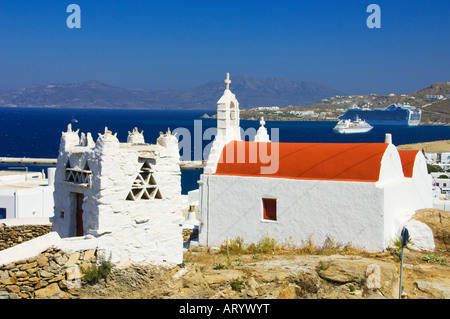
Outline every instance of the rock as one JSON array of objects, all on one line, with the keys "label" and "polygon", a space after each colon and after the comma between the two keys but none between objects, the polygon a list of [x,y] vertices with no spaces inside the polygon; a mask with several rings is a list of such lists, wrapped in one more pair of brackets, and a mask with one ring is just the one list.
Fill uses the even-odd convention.
[{"label": "rock", "polygon": [[48,258],[44,255],[40,254],[37,259],[37,262],[39,267],[43,267],[47,265],[48,263]]},{"label": "rock", "polygon": [[44,271],[45,270],[49,272],[56,272],[60,271],[61,266],[58,265],[55,261],[51,260],[48,265],[49,266],[44,267]]},{"label": "rock", "polygon": [[34,287],[34,289],[38,289],[48,286],[48,282],[44,281],[45,280],[40,280]]},{"label": "rock", "polygon": [[24,278],[28,276],[28,273],[24,271],[18,271],[16,274],[15,273],[16,277],[20,278]]},{"label": "rock", "polygon": [[9,277],[1,281],[0,282],[1,284],[6,285],[13,285],[17,283],[18,282],[17,277],[13,276],[12,276],[10,277]]},{"label": "rock", "polygon": [[232,270],[217,270],[211,273],[205,273],[204,275],[204,279],[207,283],[209,287],[214,288],[212,289],[219,287],[225,287],[231,282],[237,279],[238,279],[242,278],[244,274],[240,271],[231,269]]},{"label": "rock", "polygon": [[88,250],[84,252],[84,258],[82,258],[86,261],[87,261],[91,260],[95,258],[96,250],[94,249],[90,250]]},{"label": "rock", "polygon": [[41,270],[40,273],[41,277],[48,278],[53,277],[53,273],[49,272],[45,270]]},{"label": "rock", "polygon": [[24,270],[26,270],[36,267],[38,263],[37,262],[34,262],[30,263],[23,265],[20,267],[18,268],[23,271]]},{"label": "rock", "polygon": [[437,297],[438,298],[446,299],[450,299],[450,286],[439,283],[433,282],[424,281],[420,280],[416,280],[414,283],[418,289],[425,292]]},{"label": "rock", "polygon": [[72,265],[66,269],[66,283],[68,288],[72,289],[81,287],[81,281],[80,279],[84,276],[77,265]]},{"label": "rock", "polygon": [[60,276],[55,276],[55,277],[49,280],[49,283],[57,282],[65,279],[65,276],[63,275],[58,275]]},{"label": "rock", "polygon": [[257,290],[258,289],[260,285],[257,282],[253,277],[250,277],[247,281],[247,286],[251,289]]},{"label": "rock", "polygon": [[6,285],[6,290],[11,293],[19,293],[20,291],[20,287],[16,285],[8,285],[7,287]]},{"label": "rock", "polygon": [[10,299],[10,296],[8,292],[6,291],[0,291],[0,300],[5,299]]},{"label": "rock", "polygon": [[413,219],[408,222],[405,226],[408,230],[410,237],[411,241],[408,246],[410,248],[416,250],[423,251],[421,250],[428,251],[434,251],[435,247],[434,238],[432,230],[428,226],[428,225],[422,222]]},{"label": "rock", "polygon": [[327,265],[325,269],[319,269],[319,276],[323,279],[337,283],[342,284],[353,282],[356,283],[361,283],[363,279],[362,274],[364,274],[364,269],[359,268],[351,268],[344,264],[334,262],[328,265]]},{"label": "rock", "polygon": [[21,292],[33,292],[34,290],[32,287],[23,285],[23,286],[20,287]]},{"label": "rock", "polygon": [[435,245],[435,249],[441,251],[450,251],[450,212],[437,209],[422,209],[417,211],[413,218],[413,219],[424,223],[428,225],[433,232]]},{"label": "rock", "polygon": [[297,299],[301,292],[299,287],[293,285],[289,285],[285,287],[280,289],[279,294],[279,299]]},{"label": "rock", "polygon": [[68,260],[66,261],[65,266],[69,266],[75,264],[76,264],[80,257],[80,252],[77,252],[70,254]]},{"label": "rock", "polygon": [[5,270],[10,270],[14,268],[15,268],[16,264],[15,266],[15,263],[10,263],[5,266],[2,266],[2,269]]},{"label": "rock", "polygon": [[28,282],[29,281],[31,282],[34,283],[40,280],[42,278],[36,277],[32,277],[34,278],[29,278]]},{"label": "rock", "polygon": [[62,291],[57,283],[53,283],[44,288],[35,291],[35,298],[38,299],[67,299],[69,298],[68,294]]},{"label": "rock", "polygon": [[56,256],[55,260],[58,265],[63,266],[65,265],[68,259],[69,258],[65,255],[62,255],[57,257]]},{"label": "rock", "polygon": [[183,283],[183,287],[188,288],[202,287],[203,288],[207,286],[207,284],[201,272],[199,271],[193,270],[195,271],[190,271],[187,273],[189,274],[182,277]]},{"label": "rock", "polygon": [[27,273],[31,275],[32,274],[33,274],[41,269],[37,268],[31,268],[33,269],[29,269],[28,268]]},{"label": "rock", "polygon": [[9,278],[9,272],[5,270],[6,271],[1,271],[0,269],[0,282],[8,278]]},{"label": "rock", "polygon": [[364,258],[349,258],[342,257],[338,258],[330,258],[329,263],[319,267],[318,273],[321,278],[338,284],[353,283],[361,285],[365,285],[367,289],[378,289],[386,298],[394,298],[398,292],[399,277],[397,269],[394,264]]},{"label": "rock", "polygon": [[247,291],[247,295],[253,298],[256,298],[258,295],[258,289],[260,285],[257,282],[253,277],[249,277],[247,281],[247,284],[246,284],[248,288]]}]

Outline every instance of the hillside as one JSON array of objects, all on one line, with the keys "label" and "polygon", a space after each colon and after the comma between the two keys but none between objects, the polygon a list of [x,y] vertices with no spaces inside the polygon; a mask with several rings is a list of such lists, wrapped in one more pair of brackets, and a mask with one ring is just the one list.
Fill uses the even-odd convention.
[{"label": "hillside", "polygon": [[423,150],[427,152],[438,152],[436,153],[446,152],[450,151],[450,140],[441,140],[439,141],[427,142],[410,144],[400,145],[397,146],[397,149],[402,150],[417,150],[421,151]]},{"label": "hillside", "polygon": [[[434,83],[428,87],[413,93],[394,95],[395,94],[381,95],[374,94],[366,95],[338,95],[325,99],[313,104],[306,108],[301,106],[284,108],[276,112],[270,111],[252,110],[241,112],[241,119],[259,119],[262,115],[267,120],[331,120],[335,121],[341,115],[345,113],[348,108],[356,106],[360,107],[364,105],[369,106],[369,108],[383,108],[393,103],[407,103],[422,110],[421,124],[425,124],[450,125],[450,98],[446,96],[450,93],[450,82]],[[292,114],[292,111],[297,112],[314,111],[314,116],[303,116]],[[430,98],[429,95],[441,95],[443,99]]]},{"label": "hillside", "polygon": [[[421,123],[439,124],[441,123],[450,124],[450,99],[446,97],[450,92],[450,82],[434,83],[428,87],[413,93],[396,95],[391,94],[387,95],[375,95],[377,94],[366,95],[344,96],[336,97],[317,103],[311,106],[321,109],[332,109],[347,108],[354,105],[361,106],[365,104],[369,104],[370,108],[380,108],[385,107],[393,103],[408,103],[411,105],[422,109],[422,118]],[[442,95],[443,99],[428,98],[429,95]]]},{"label": "hillside", "polygon": [[[94,80],[79,83],[59,84],[46,84],[13,90],[0,93],[0,107],[44,107],[67,108],[104,108],[141,109],[216,109],[217,101],[222,94],[225,87],[223,80],[210,81],[202,85],[186,90],[173,89],[155,90],[131,90],[118,87]],[[238,97],[241,109],[245,109],[256,106],[271,106],[276,105],[283,107],[290,105],[310,105],[322,99],[342,93],[335,89],[313,82],[297,82],[289,80],[276,78],[257,79],[250,76],[237,76],[231,78],[231,89]]]}]

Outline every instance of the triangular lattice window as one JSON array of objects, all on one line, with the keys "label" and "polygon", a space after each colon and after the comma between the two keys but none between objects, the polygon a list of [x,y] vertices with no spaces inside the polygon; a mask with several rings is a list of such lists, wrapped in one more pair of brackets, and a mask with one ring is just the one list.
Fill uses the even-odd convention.
[{"label": "triangular lattice window", "polygon": [[153,175],[154,172],[148,160],[145,160],[142,166],[138,175],[132,185],[131,190],[128,195],[126,199],[135,201],[137,200],[141,200],[162,199],[162,197],[157,184]]},{"label": "triangular lattice window", "polygon": [[87,160],[84,166],[84,169],[80,169],[72,168],[69,160],[66,165],[65,174],[65,182],[79,186],[82,186],[91,187],[92,179],[92,172],[90,169]]}]

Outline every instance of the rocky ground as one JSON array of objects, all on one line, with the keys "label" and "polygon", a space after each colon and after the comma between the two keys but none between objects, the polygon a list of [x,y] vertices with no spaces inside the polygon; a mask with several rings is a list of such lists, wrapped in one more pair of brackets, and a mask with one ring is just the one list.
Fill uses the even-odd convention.
[{"label": "rocky ground", "polygon": [[[74,298],[101,298],[142,299],[146,298],[163,299],[291,299],[295,298],[312,299],[368,299],[381,298],[394,299],[399,297],[399,283],[400,265],[399,250],[394,249],[383,253],[371,254],[354,250],[319,250],[308,252],[304,250],[281,250],[270,253],[228,253],[216,250],[212,251],[205,247],[193,246],[185,253],[183,265],[145,264],[124,264],[115,266],[107,278],[93,285],[84,283],[80,289],[71,291]],[[437,250],[433,252],[416,251],[404,249],[403,288],[403,298],[412,299],[450,299],[449,238],[449,213],[436,210],[426,210],[417,214],[417,219],[427,222],[434,232]]]},{"label": "rocky ground", "polygon": [[[252,256],[239,256],[225,269],[221,269],[209,262],[190,262],[181,267],[167,267],[155,265],[130,265],[122,268],[114,267],[107,279],[94,285],[85,285],[74,294],[78,298],[127,298],[140,299],[147,298],[164,299],[168,298],[179,299],[290,299],[294,298],[317,299],[331,299],[398,298],[400,259],[387,253],[375,256],[342,255],[320,256],[311,255],[293,256],[264,256],[262,261],[252,259]],[[403,298],[415,299],[420,298],[433,299],[450,298],[450,272],[448,266],[422,261],[424,254],[406,250],[403,274]]]}]

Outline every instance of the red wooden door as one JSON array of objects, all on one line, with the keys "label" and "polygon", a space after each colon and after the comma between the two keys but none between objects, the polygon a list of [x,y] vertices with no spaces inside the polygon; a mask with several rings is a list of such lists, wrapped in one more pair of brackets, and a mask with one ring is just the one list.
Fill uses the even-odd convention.
[{"label": "red wooden door", "polygon": [[83,231],[83,220],[82,216],[83,212],[82,206],[84,195],[79,193],[77,193],[76,196],[76,236],[83,236],[84,232]]}]

